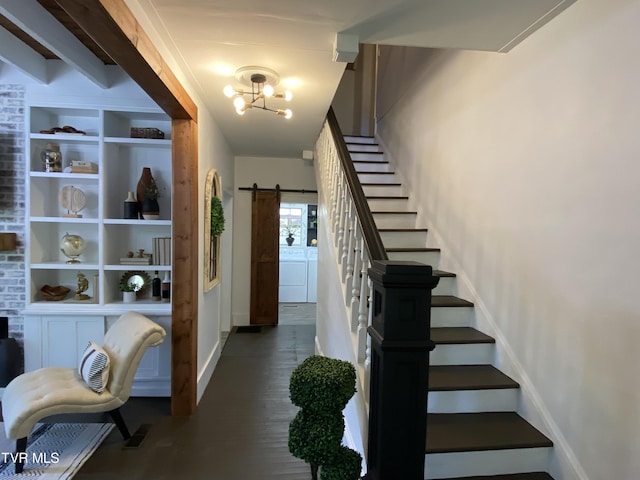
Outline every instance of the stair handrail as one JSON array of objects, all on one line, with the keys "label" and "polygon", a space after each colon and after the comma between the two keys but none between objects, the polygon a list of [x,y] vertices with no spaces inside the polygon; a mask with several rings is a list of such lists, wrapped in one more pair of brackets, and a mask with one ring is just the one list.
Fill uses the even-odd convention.
[{"label": "stair handrail", "polygon": [[[430,324],[431,291],[439,281],[433,275],[431,266],[416,262],[389,259],[334,112],[330,107],[316,144],[316,173],[319,189],[319,205],[326,214],[321,217],[330,241],[325,259],[333,257],[341,285],[344,313],[332,308],[326,331],[342,332],[344,320],[348,325],[353,351],[342,342],[337,342],[340,352],[327,342],[327,349],[356,361],[357,382],[356,409],[361,405],[368,418],[368,425],[353,418],[355,428],[367,441],[367,480],[386,480],[390,478],[401,478],[405,480],[423,480],[424,474],[429,355],[434,346],[429,334]],[[403,432],[401,440],[392,432]],[[328,338],[319,341],[322,349]],[[329,270],[332,261],[323,262]],[[331,307],[337,307],[333,298]]]},{"label": "stair handrail", "polygon": [[369,252],[369,258],[372,262],[376,260],[388,260],[388,257],[376,225],[354,166],[336,116],[331,106],[326,117],[328,125],[331,131],[352,199],[354,203],[361,226],[363,238]]}]

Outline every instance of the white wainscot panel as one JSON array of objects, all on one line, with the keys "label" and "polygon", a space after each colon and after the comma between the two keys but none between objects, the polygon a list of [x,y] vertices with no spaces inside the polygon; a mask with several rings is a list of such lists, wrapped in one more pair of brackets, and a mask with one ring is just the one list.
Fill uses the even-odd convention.
[{"label": "white wainscot panel", "polygon": [[291,302],[302,303],[307,302],[307,262],[305,258],[302,260],[288,260],[280,262],[279,302]]}]

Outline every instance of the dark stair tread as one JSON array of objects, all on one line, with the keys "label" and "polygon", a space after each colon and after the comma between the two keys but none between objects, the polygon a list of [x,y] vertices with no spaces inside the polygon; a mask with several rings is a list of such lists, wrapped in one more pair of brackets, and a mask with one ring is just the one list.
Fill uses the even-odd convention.
[{"label": "dark stair tread", "polygon": [[402,214],[413,215],[417,215],[417,211],[371,211],[372,214],[396,214],[394,215]]},{"label": "dark stair tread", "polygon": [[548,473],[544,472],[530,472],[526,473],[522,473],[501,475],[481,476],[465,477],[448,478],[442,480],[555,480]]},{"label": "dark stair tread", "polygon": [[498,450],[543,447],[549,447],[553,445],[552,441],[516,413],[512,412],[485,412],[483,413],[447,413],[427,414],[427,421],[426,453],[437,453]]},{"label": "dark stair tread", "polygon": [[452,272],[445,271],[435,269],[433,270],[433,274],[434,276],[443,277],[456,277],[456,274]]},{"label": "dark stair tread", "polygon": [[[384,152],[378,151],[357,150],[353,150],[348,148],[347,149],[350,154],[366,154],[379,155],[383,155]],[[375,145],[373,144],[359,144],[362,145]]]},{"label": "dark stair tread", "polygon": [[382,233],[389,232],[426,232],[429,230],[426,228],[381,228],[377,230]]},{"label": "dark stair tread", "polygon": [[[358,174],[383,175],[395,175],[395,172],[391,171],[392,172],[382,171],[359,171],[355,172]],[[379,163],[383,163],[381,162],[376,162]]]},{"label": "dark stair tread", "polygon": [[385,248],[386,252],[393,252],[397,253],[402,252],[441,252],[440,248],[426,247],[391,247],[389,248]]},{"label": "dark stair tread", "polygon": [[366,183],[361,182],[361,184],[363,187],[370,186],[400,186],[403,184],[399,183],[370,183],[364,182]]},{"label": "dark stair tread", "polygon": [[480,344],[495,343],[495,339],[471,327],[435,327],[430,329],[431,340],[437,345],[471,344]]},{"label": "dark stair tread", "polygon": [[[353,165],[354,164],[372,164],[376,165],[385,164],[389,164],[389,161],[385,160],[379,161],[381,160],[352,160]],[[368,153],[378,153],[376,152],[365,152]],[[366,153],[364,152],[358,152],[361,153]],[[356,152],[351,152],[354,153]]]},{"label": "dark stair tread", "polygon": [[519,384],[509,377],[491,365],[443,365],[433,366],[429,366],[429,391],[483,390],[496,389],[504,389],[519,388]]},{"label": "dark stair tread", "polygon": [[473,303],[461,298],[450,295],[433,295],[432,300],[431,307],[473,307]]},{"label": "dark stair tread", "polygon": [[366,200],[407,200],[410,198],[407,196],[366,196]]}]

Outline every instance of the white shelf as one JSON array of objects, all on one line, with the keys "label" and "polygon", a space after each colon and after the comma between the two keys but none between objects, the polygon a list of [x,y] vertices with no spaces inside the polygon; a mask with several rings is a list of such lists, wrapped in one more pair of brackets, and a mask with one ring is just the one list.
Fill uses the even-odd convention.
[{"label": "white shelf", "polygon": [[40,263],[33,263],[29,266],[31,270],[81,270],[86,271],[97,270],[101,267],[97,264],[79,263],[69,264],[62,262],[44,262]]},{"label": "white shelf", "polygon": [[106,225],[124,225],[147,226],[171,226],[172,224],[171,220],[151,220],[129,219],[105,218],[102,222]]},{"label": "white shelf", "polygon": [[[29,130],[26,140],[29,146],[26,173],[28,231],[27,276],[30,280],[28,286],[27,311],[34,305],[40,305],[39,309],[51,307],[52,302],[41,302],[39,290],[43,284],[64,285],[75,291],[78,271],[90,278],[89,294],[95,290],[100,301],[85,308],[103,313],[113,311],[112,300],[120,298],[119,277],[121,272],[135,270],[171,272],[171,265],[122,265],[117,262],[130,251],[136,252],[142,248],[148,253],[152,253],[152,239],[158,237],[171,237],[171,119],[161,111],[137,111],[33,105],[28,108]],[[144,167],[150,167],[160,190],[159,197],[161,220],[122,219],[124,203],[128,191],[136,191],[141,172]],[[86,174],[42,171],[41,153],[50,142],[59,145],[63,168],[75,160],[91,162],[97,173]],[[86,204],[78,218],[62,216],[67,212],[59,204],[60,191],[69,184],[83,191],[86,197]],[[66,233],[81,235],[87,244],[78,264],[67,264],[60,250],[61,239]],[[165,139],[129,138],[131,128],[157,128],[164,132]],[[69,125],[87,134],[46,134],[39,131]],[[64,301],[53,307],[59,310],[78,308],[78,302]],[[170,307],[154,308],[166,316]],[[123,311],[125,307],[119,306],[116,310]]]},{"label": "white shelf", "polygon": [[121,145],[140,146],[151,147],[170,148],[172,143],[171,140],[163,139],[137,138],[123,137],[105,137],[104,140],[105,143],[115,143]]},{"label": "white shelf", "polygon": [[64,224],[68,223],[89,224],[98,224],[99,220],[96,218],[88,218],[80,217],[82,218],[68,217],[42,217],[39,216],[35,217],[30,217],[30,221],[36,223],[54,223],[58,224],[62,223]]}]

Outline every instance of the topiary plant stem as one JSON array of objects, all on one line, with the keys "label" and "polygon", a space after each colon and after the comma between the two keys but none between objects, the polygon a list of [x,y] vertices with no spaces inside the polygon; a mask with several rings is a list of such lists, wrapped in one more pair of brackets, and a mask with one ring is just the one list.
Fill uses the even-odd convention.
[{"label": "topiary plant stem", "polygon": [[318,470],[319,466],[316,464],[310,464],[311,470],[312,480],[318,480]]}]

